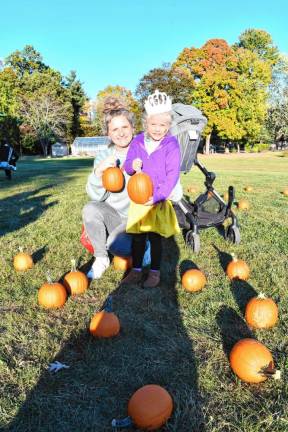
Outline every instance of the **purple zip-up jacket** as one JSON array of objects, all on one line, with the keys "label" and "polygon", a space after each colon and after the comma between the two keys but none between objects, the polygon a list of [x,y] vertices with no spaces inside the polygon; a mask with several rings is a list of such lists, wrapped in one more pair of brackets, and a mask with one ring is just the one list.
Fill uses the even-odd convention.
[{"label": "purple zip-up jacket", "polygon": [[141,159],[143,163],[142,167],[142,171],[146,173],[150,176],[153,183],[153,203],[157,203],[167,199],[178,181],[180,174],[180,147],[177,138],[168,133],[162,140],[157,148],[149,155],[145,149],[144,138],[144,133],[141,133],[134,138],[131,143],[128,151],[124,165],[124,169],[129,175],[133,175],[135,172],[132,166],[133,160],[137,158]]}]

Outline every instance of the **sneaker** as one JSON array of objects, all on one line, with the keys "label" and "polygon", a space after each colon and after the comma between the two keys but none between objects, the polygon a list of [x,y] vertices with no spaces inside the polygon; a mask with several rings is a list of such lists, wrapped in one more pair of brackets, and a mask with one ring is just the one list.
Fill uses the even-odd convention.
[{"label": "sneaker", "polygon": [[160,282],[160,271],[151,271],[150,269],[148,276],[146,280],[143,284],[143,287],[146,288],[153,288],[157,286]]},{"label": "sneaker", "polygon": [[142,277],[142,271],[140,270],[136,270],[132,269],[124,279],[122,279],[121,284],[135,285],[139,283],[141,281]]},{"label": "sneaker", "polygon": [[100,279],[103,274],[110,264],[110,261],[108,257],[96,257],[96,258],[90,270],[87,274],[87,277],[91,279]]}]

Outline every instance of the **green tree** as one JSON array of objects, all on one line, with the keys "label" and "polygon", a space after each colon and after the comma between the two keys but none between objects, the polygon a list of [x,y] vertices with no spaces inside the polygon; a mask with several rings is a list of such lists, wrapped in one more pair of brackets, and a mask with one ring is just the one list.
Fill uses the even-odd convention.
[{"label": "green tree", "polygon": [[17,50],[9,55],[5,60],[5,64],[11,67],[18,77],[22,78],[26,72],[26,74],[31,74],[36,70],[40,72],[48,68],[43,62],[41,54],[35,50],[33,46],[27,45],[21,50]]},{"label": "green tree", "polygon": [[87,98],[81,82],[77,78],[76,71],[71,71],[69,75],[66,77],[65,86],[67,90],[68,97],[72,106],[72,110],[73,114],[72,115],[71,125],[69,129],[69,133],[73,141],[76,136],[81,136],[82,132],[80,121],[80,114],[85,102],[86,102]]},{"label": "green tree", "polygon": [[241,47],[249,50],[257,54],[261,60],[267,61],[273,66],[278,62],[279,58],[279,52],[277,47],[273,43],[271,35],[267,32],[263,30],[255,29],[246,29],[239,37],[239,42],[234,45],[237,47]]}]

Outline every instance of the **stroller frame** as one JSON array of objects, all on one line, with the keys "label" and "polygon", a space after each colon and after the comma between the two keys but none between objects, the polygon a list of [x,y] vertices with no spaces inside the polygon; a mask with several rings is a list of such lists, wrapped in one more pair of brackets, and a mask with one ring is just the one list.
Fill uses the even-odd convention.
[{"label": "stroller frame", "polygon": [[[179,224],[183,231],[186,244],[197,254],[200,250],[200,239],[199,230],[208,228],[215,227],[220,231],[224,232],[224,238],[229,241],[236,244],[240,243],[241,237],[238,222],[236,217],[232,210],[232,206],[235,196],[235,190],[233,186],[229,186],[228,191],[228,202],[226,203],[214,188],[213,184],[216,178],[216,174],[207,170],[197,159],[197,152],[201,137],[201,133],[206,124],[207,120],[197,108],[181,104],[173,104],[173,112],[175,116],[170,132],[178,138],[181,149],[181,166],[180,171],[186,173],[195,165],[204,174],[205,178],[204,184],[207,189],[193,202],[183,198],[174,205]],[[210,212],[205,209],[205,204],[212,199],[217,206],[217,212]],[[230,225],[224,230],[223,224],[227,219],[231,219]]]}]

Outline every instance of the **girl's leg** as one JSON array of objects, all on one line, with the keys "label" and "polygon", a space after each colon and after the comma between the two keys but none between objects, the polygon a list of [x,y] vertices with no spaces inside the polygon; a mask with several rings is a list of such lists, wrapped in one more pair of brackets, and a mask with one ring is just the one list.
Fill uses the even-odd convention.
[{"label": "girl's leg", "polygon": [[132,252],[133,268],[140,269],[142,268],[142,264],[145,251],[146,241],[146,237],[148,236],[144,233],[140,234],[135,234],[133,235],[132,244]]},{"label": "girl's leg", "polygon": [[159,234],[155,233],[149,233],[149,238],[151,246],[151,267],[147,278],[143,285],[144,288],[153,288],[157,286],[160,282],[160,268],[162,252],[162,238]]}]

